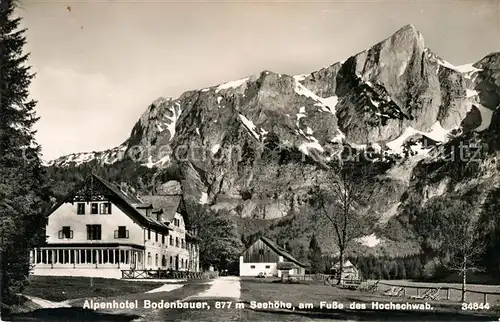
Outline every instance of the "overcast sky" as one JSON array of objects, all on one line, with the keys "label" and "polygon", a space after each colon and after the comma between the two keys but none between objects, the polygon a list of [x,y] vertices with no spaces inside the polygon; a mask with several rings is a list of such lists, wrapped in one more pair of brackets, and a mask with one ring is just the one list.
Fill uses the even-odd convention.
[{"label": "overcast sky", "polygon": [[31,87],[32,97],[38,100],[37,111],[39,117],[37,139],[43,148],[43,159],[50,159],[73,152],[96,151],[117,146],[127,138],[135,122],[153,100],[160,96],[177,97],[185,91],[213,85],[257,73],[265,69],[286,74],[308,73],[346,58],[386,38],[404,25],[411,23],[423,34],[427,47],[451,63],[458,65],[476,61],[493,51],[500,51],[500,0],[446,1],[278,1],[47,1],[25,0],[20,12],[27,28],[28,44],[26,50],[31,52],[31,63],[38,74]]}]

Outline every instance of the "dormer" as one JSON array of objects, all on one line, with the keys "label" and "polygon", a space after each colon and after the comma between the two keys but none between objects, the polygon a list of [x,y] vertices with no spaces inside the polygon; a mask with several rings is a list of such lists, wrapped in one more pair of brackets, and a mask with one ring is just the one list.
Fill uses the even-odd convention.
[{"label": "dormer", "polygon": [[139,210],[143,210],[146,212],[146,216],[151,218],[153,207],[151,203],[136,203],[138,204],[133,204],[134,207]]},{"label": "dormer", "polygon": [[157,221],[162,222],[163,220],[163,210],[161,209],[153,209],[152,212],[152,217],[156,219]]}]

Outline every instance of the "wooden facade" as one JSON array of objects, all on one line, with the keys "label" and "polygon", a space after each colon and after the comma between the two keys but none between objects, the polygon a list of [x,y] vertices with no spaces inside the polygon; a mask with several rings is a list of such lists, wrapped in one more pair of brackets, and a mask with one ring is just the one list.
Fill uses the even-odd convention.
[{"label": "wooden facade", "polygon": [[[305,274],[305,264],[301,263],[285,250],[270,240],[264,237],[261,237],[256,241],[241,254],[239,264],[239,272],[240,276],[260,276],[264,275],[269,276],[281,276],[281,274],[300,275]],[[288,270],[282,270],[278,268],[282,264],[288,264],[291,268]]]},{"label": "wooden facade", "polygon": [[280,256],[266,244],[260,239],[259,239],[243,253],[243,263],[263,263],[278,262]]}]

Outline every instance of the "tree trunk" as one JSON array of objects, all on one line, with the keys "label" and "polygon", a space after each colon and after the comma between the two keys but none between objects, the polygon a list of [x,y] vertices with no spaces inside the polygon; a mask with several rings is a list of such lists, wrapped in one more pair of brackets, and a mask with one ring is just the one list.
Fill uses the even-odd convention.
[{"label": "tree trunk", "polygon": [[342,282],[343,263],[344,251],[343,249],[342,249],[340,249],[339,264],[339,274],[338,278],[337,285],[340,285]]},{"label": "tree trunk", "polygon": [[462,292],[461,299],[462,303],[466,301],[466,276],[467,272],[465,268],[463,271],[462,286]]}]

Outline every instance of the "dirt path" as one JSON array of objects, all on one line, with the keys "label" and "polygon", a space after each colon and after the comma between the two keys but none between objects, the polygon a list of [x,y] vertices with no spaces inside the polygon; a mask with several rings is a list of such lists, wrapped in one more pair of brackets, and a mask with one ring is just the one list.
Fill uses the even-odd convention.
[{"label": "dirt path", "polygon": [[[241,282],[239,277],[219,277],[206,283],[206,289],[202,290],[191,295],[183,298],[181,302],[190,303],[200,302],[208,304],[209,309],[164,309],[154,310],[149,314],[135,321],[212,321],[216,322],[223,321],[239,321],[241,318],[241,310],[236,308],[236,304],[241,300]],[[226,307],[220,307],[222,303]]]},{"label": "dirt path", "polygon": [[166,284],[162,286],[152,290],[145,292],[146,293],[151,293],[166,292],[170,292],[184,286],[184,284]]},{"label": "dirt path", "polygon": [[191,296],[183,300],[184,301],[198,300],[209,299],[226,299],[239,300],[241,297],[241,291],[240,278],[231,276],[229,277],[220,277],[214,280],[209,283],[210,286],[208,290],[199,293],[193,296]]},{"label": "dirt path", "polygon": [[55,302],[35,297],[30,296],[26,296],[26,298],[27,298],[44,309],[49,308],[67,308],[72,306],[66,302],[68,302],[69,301]]}]

